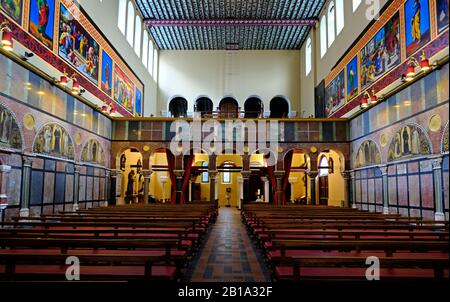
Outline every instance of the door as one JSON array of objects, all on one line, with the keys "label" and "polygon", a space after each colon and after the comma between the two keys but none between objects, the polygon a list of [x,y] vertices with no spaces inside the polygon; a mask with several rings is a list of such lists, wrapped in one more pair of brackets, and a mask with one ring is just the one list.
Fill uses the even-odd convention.
[{"label": "door", "polygon": [[328,177],[329,176],[322,176],[324,177],[319,177],[319,204],[322,205],[328,205],[329,194]]}]

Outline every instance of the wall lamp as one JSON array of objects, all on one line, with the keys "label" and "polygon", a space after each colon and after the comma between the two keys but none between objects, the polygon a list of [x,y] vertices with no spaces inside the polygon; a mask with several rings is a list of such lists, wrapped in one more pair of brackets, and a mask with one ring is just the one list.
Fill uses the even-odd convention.
[{"label": "wall lamp", "polygon": [[3,49],[7,51],[12,51],[13,49],[13,43],[12,32],[9,26],[9,21],[6,20],[2,22],[0,26],[0,31],[2,34],[2,39],[1,44]]},{"label": "wall lamp", "polygon": [[[408,62],[408,66],[407,73],[402,75],[402,82],[411,82],[419,72],[426,72],[430,70],[431,70],[431,68],[429,60],[426,56],[425,51],[422,51],[422,54],[420,58],[420,63],[415,57],[411,57],[409,61]],[[420,71],[416,73],[416,68],[418,67]]]},{"label": "wall lamp", "polygon": [[372,94],[372,95],[368,93],[370,92],[365,91],[361,103],[361,108],[364,109],[369,107],[369,105],[374,105],[379,102],[377,95],[376,97],[375,91],[373,88],[371,92]]}]

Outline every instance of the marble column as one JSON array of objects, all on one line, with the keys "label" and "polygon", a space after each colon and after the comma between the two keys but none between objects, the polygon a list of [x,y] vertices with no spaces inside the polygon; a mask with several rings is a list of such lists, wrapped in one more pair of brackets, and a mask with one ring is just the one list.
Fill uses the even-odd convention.
[{"label": "marble column", "polygon": [[80,178],[81,166],[77,165],[74,165],[74,178],[73,197],[73,204],[72,211],[74,211],[74,212],[79,210],[79,184]]},{"label": "marble column", "polygon": [[238,194],[239,198],[238,203],[238,208],[241,209],[242,207],[242,202],[244,194],[243,189],[244,180],[242,176],[238,176],[237,180],[238,184],[238,188],[239,190]]},{"label": "marble column", "polygon": [[11,167],[6,165],[0,165],[0,222],[4,221],[3,220],[3,212],[6,208],[8,205],[7,186],[9,181],[7,175],[11,170]]},{"label": "marble column", "polygon": [[162,184],[162,203],[165,204],[166,202],[166,185],[168,178],[168,176],[163,175],[159,177],[160,180]]},{"label": "marble column", "polygon": [[274,173],[276,178],[277,188],[278,204],[280,204],[281,206],[282,202],[283,178],[285,174],[285,172],[283,171],[275,171],[275,173]]},{"label": "marble column", "polygon": [[310,178],[310,183],[311,199],[310,201],[311,205],[315,205],[317,204],[316,193],[316,178],[318,175],[318,171],[311,171],[307,174]]},{"label": "marble column", "polygon": [[214,206],[218,206],[218,204],[216,202],[216,186],[218,171],[210,171],[212,170],[208,171],[209,175],[210,185],[210,205]]},{"label": "marble column", "polygon": [[144,204],[148,204],[149,194],[150,176],[151,178],[152,172],[151,170],[142,170],[142,174],[144,177],[144,195],[143,200],[144,198]]},{"label": "marble column", "polygon": [[295,185],[298,181],[298,178],[296,177],[289,177],[289,179],[288,180],[291,186],[291,198],[290,202],[294,204],[294,195]]},{"label": "marble column", "polygon": [[110,170],[105,170],[105,180],[104,197],[104,207],[108,207],[109,205],[109,198],[108,198],[110,187],[110,174],[111,174]]},{"label": "marble column", "polygon": [[189,180],[189,189],[188,187],[189,191],[189,203],[192,203],[193,201],[193,185],[195,184],[197,177],[198,176],[191,176]]},{"label": "marble column", "polygon": [[245,203],[250,201],[249,186],[249,180],[251,172],[249,171],[241,171],[241,175],[243,179],[243,202]]},{"label": "marble column", "polygon": [[31,176],[33,158],[28,156],[23,156],[22,158],[23,162],[22,171],[22,177],[21,206],[19,214],[20,217],[29,217],[30,213],[29,205],[30,203]]},{"label": "marble column", "polygon": [[270,199],[270,185],[268,177],[263,177],[261,178],[264,183],[264,201],[265,203],[269,203]]},{"label": "marble column", "polygon": [[356,175],[355,171],[351,171],[350,174],[350,178],[351,196],[351,208],[355,209],[357,208],[356,201],[356,180],[355,182]]},{"label": "marble column", "polygon": [[443,193],[442,180],[442,157],[432,158],[433,172],[434,189],[435,201],[435,221],[445,221],[445,217],[443,203],[443,196],[442,191]]},{"label": "marble column", "polygon": [[341,172],[341,174],[344,180],[344,198],[343,202],[342,207],[350,207],[348,206],[352,203],[351,199],[351,176],[349,171],[343,171],[345,172]]},{"label": "marble column", "polygon": [[182,189],[182,185],[184,173],[184,170],[174,170],[174,173],[176,177],[176,204],[180,204],[181,202],[181,195],[183,194]]},{"label": "marble column", "polygon": [[119,193],[121,189],[120,182],[121,182],[120,177],[122,172],[119,170],[111,170],[110,173],[110,191],[112,195],[109,196],[109,204],[112,205],[116,205],[118,204],[117,200],[117,196],[121,194],[120,192],[118,195],[118,191]]},{"label": "marble column", "polygon": [[382,175],[382,192],[383,210],[383,214],[389,214],[389,196],[388,177],[388,169],[387,165],[383,165],[379,167]]}]

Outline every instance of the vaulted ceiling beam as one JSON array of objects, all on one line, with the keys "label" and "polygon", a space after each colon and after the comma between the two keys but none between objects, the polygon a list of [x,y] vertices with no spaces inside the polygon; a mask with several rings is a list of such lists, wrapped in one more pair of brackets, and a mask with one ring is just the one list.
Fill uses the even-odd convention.
[{"label": "vaulted ceiling beam", "polygon": [[296,20],[286,19],[258,20],[256,19],[223,19],[201,20],[179,20],[145,19],[145,24],[150,27],[184,27],[188,26],[190,27],[229,26],[305,26],[314,27],[318,21],[315,19],[300,19]]}]

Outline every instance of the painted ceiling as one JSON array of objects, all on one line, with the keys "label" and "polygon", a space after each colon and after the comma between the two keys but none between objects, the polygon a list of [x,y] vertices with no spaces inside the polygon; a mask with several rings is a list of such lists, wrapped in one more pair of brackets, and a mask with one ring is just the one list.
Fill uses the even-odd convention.
[{"label": "painted ceiling", "polygon": [[153,38],[160,49],[174,50],[246,49],[253,50],[290,49],[298,49],[304,43],[311,27],[316,22],[326,0],[135,0],[141,12]]}]

